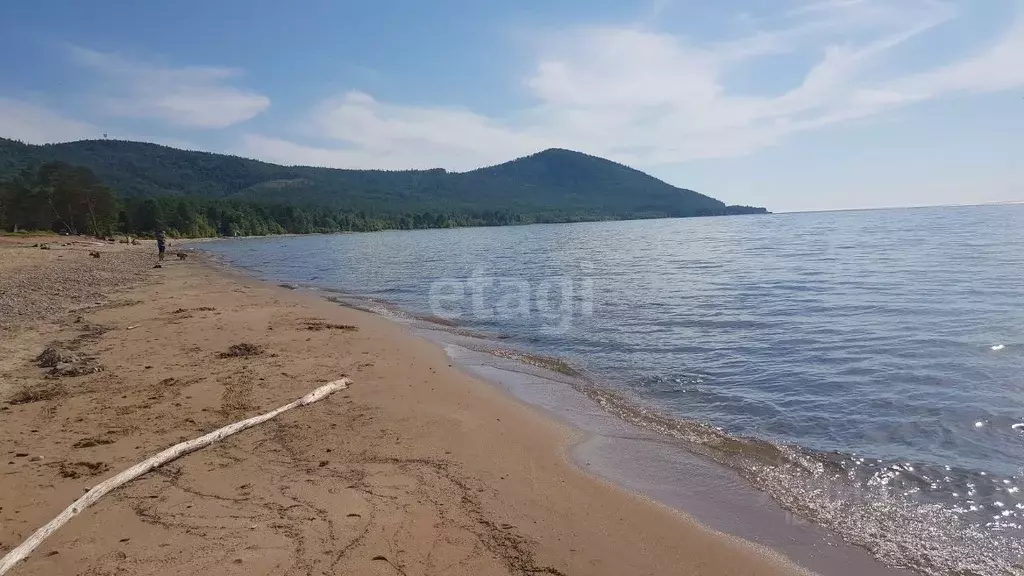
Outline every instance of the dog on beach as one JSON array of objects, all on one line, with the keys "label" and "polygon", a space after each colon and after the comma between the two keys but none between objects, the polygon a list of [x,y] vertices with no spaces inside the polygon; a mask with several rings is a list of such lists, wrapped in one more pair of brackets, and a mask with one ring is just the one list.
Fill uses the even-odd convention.
[{"label": "dog on beach", "polygon": [[184,252],[178,252],[177,255],[178,259],[183,261],[187,258],[188,254]]}]

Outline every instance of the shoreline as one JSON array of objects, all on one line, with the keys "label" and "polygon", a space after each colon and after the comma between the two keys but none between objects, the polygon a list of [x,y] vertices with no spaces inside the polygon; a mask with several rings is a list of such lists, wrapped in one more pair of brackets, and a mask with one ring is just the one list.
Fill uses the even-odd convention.
[{"label": "shoreline", "polygon": [[[105,298],[55,320],[22,325],[1,369],[4,406],[0,437],[11,452],[0,476],[0,550],[6,552],[91,486],[166,446],[294,399],[318,385],[346,374],[355,382],[348,391],[180,460],[113,493],[56,533],[12,573],[19,575],[126,571],[143,574],[219,573],[528,574],[794,574],[806,572],[777,553],[703,527],[689,517],[584,472],[565,459],[575,436],[569,428],[454,366],[442,349],[387,319],[191,260],[166,262],[160,271],[147,270],[152,255],[131,248],[109,247],[99,263],[124,257],[137,280],[107,291]],[[42,343],[61,339],[103,370],[55,381],[30,362]],[[88,259],[87,251],[72,249],[30,254],[24,264],[43,271]],[[229,345],[244,341],[258,343],[266,352],[251,358],[219,358]],[[8,405],[14,390],[59,387],[51,397]]]},{"label": "shoreline", "polygon": [[[646,291],[645,286],[658,286],[660,274],[637,258],[621,258],[619,250],[598,248],[579,251],[563,241],[579,233],[604,247],[623,234],[641,246],[647,231],[566,227],[537,237],[512,231],[408,235],[207,245],[208,250],[262,278],[351,295],[366,308],[399,318],[451,309],[465,328],[507,336],[502,348],[565,358],[587,373],[586,393],[610,388],[615,394],[597,401],[638,426],[693,446],[694,451],[734,469],[785,508],[828,529],[887,564],[932,573],[1018,574],[1021,568],[1019,476],[1001,455],[1013,453],[1011,425],[1020,419],[979,398],[964,397],[963,409],[945,409],[912,374],[936,376],[914,339],[902,353],[855,334],[885,325],[887,315],[869,314],[861,320],[862,307],[839,298],[848,284],[824,282],[824,304],[806,317],[793,307],[804,301],[801,281],[784,282],[761,301],[747,298],[758,277],[747,256],[725,260],[723,270],[674,274],[674,297]],[[964,341],[953,335],[934,365],[969,381],[966,365],[1012,378],[1013,336],[992,337],[981,329]],[[586,293],[589,279],[603,283],[597,298],[601,313],[575,321],[575,304],[541,301],[549,270],[567,276],[575,294]],[[895,267],[887,280],[860,287],[915,306],[917,299],[894,288],[895,278],[914,283]],[[519,317],[505,305],[524,283],[529,283],[530,313]],[[881,389],[865,394],[863,406],[850,390],[871,390],[889,377],[906,389],[907,397]],[[921,410],[943,415],[935,421],[904,420],[896,407],[905,405],[909,414]],[[933,436],[903,437],[915,429],[951,435],[950,446],[938,449]],[[906,326],[943,333],[938,323],[909,314]],[[439,307],[433,295],[450,287],[453,293],[475,294]],[[838,318],[854,318],[834,338],[825,310],[833,310]],[[1000,357],[972,344],[976,342],[1011,342]],[[983,435],[992,441],[977,449],[992,461],[961,451]],[[678,259],[676,250],[664,250],[655,258],[667,271]],[[549,333],[552,308],[563,325],[571,330]],[[703,296],[690,308],[685,297],[692,275],[693,289]],[[987,316],[986,305],[977,307],[990,326],[1001,326],[1001,318]],[[718,268],[705,258],[690,259],[695,268]],[[680,239],[689,226],[658,231]],[[868,266],[871,253],[861,250],[852,259]],[[578,265],[589,256],[603,262],[592,269]],[[955,307],[943,314],[948,326],[956,325]],[[992,427],[978,432],[976,422],[990,418]],[[805,265],[786,256],[789,268],[803,270]],[[755,246],[772,252],[762,234]],[[736,515],[741,524],[751,515],[741,508]],[[746,227],[736,221],[725,229],[738,232]],[[480,285],[487,296],[481,308],[477,294]],[[899,372],[903,357],[912,361],[906,372]],[[996,380],[982,389],[998,395]],[[878,414],[861,409],[878,402]],[[812,264],[827,275],[829,263]],[[736,283],[721,283],[722,278],[742,278]],[[952,271],[950,282],[965,281]],[[963,396],[951,385],[949,395]],[[643,466],[628,472],[648,473]]]},{"label": "shoreline", "polygon": [[[738,470],[697,451],[690,445],[636,422],[636,417],[662,419],[654,408],[597,385],[589,377],[562,360],[506,347],[507,337],[499,334],[482,334],[465,327],[405,309],[393,303],[373,298],[369,299],[310,284],[281,283],[277,286],[319,297],[351,309],[378,315],[443,348],[450,359],[468,374],[502,390],[517,401],[572,429],[574,437],[565,449],[565,457],[582,472],[608,482],[619,489],[645,497],[696,520],[705,528],[750,542],[781,553],[800,566],[817,573],[841,576],[857,576],[868,573],[880,576],[911,576],[917,572],[904,568],[888,566],[857,545],[848,542],[828,528],[790,513],[767,493],[754,487]],[[252,278],[258,271],[221,262],[225,268]],[[680,482],[680,477],[700,480]]]}]

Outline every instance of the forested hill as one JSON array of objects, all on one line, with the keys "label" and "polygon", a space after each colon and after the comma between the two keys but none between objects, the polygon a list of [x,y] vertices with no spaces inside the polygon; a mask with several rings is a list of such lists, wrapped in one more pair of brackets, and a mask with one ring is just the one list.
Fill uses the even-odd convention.
[{"label": "forested hill", "polygon": [[762,208],[734,207],[693,191],[675,187],[646,174],[614,162],[568,150],[552,149],[492,167],[461,173],[448,172],[442,169],[397,171],[332,169],[302,166],[283,166],[227,155],[182,150],[155,144],[113,140],[92,140],[37,146],[0,138],[0,181],[10,179],[22,170],[53,161],[89,168],[120,198],[176,196],[199,200],[242,200],[264,204],[310,206],[383,215],[413,214],[428,211],[451,214],[497,212],[516,215],[516,221],[557,221],[715,215],[765,212]]}]

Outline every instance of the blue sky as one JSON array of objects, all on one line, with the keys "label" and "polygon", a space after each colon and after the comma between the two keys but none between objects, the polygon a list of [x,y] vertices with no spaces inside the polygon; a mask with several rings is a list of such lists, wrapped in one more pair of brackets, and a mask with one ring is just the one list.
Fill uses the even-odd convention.
[{"label": "blue sky", "polygon": [[458,171],[496,163],[551,147],[570,148],[624,162],[679,186],[692,188],[732,203],[756,204],[783,211],[1024,200],[1024,0],[618,0],[460,0],[375,2],[236,0],[168,2],[39,0],[3,3],[0,16],[0,135],[37,143],[103,137],[142,140],[294,164],[387,169],[442,167]]}]

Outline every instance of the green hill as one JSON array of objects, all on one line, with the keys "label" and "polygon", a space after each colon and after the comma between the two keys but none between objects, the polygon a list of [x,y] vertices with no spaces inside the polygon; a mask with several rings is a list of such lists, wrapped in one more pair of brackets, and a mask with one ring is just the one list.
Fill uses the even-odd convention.
[{"label": "green hill", "polygon": [[89,168],[122,199],[175,196],[198,200],[242,200],[267,205],[309,206],[381,215],[398,215],[424,212],[477,214],[494,211],[516,215],[508,221],[562,221],[716,215],[766,212],[761,208],[732,206],[690,190],[678,188],[624,165],[573,151],[552,149],[491,167],[458,174],[441,169],[398,171],[333,169],[303,166],[283,166],[227,155],[182,150],[149,143],[109,140],[91,140],[36,146],[0,138],[0,181],[9,179],[23,169],[54,161]]}]

